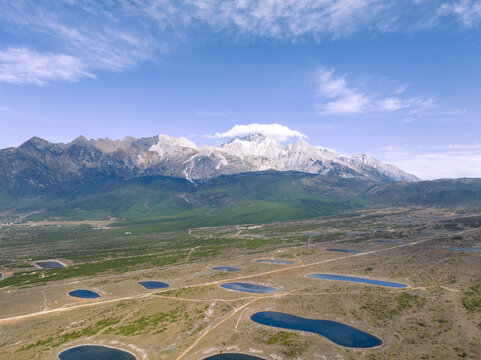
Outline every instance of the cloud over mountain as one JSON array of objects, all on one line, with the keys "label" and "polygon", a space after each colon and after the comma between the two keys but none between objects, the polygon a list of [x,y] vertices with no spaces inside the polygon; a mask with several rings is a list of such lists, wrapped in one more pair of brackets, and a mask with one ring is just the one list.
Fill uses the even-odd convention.
[{"label": "cloud over mountain", "polygon": [[274,138],[279,141],[283,141],[287,140],[291,138],[308,138],[305,134],[300,133],[299,131],[293,130],[283,125],[275,123],[271,124],[264,124],[252,123],[247,125],[236,125],[228,131],[223,133],[217,132],[213,137],[220,138],[231,138],[240,137],[252,134],[260,134]]}]

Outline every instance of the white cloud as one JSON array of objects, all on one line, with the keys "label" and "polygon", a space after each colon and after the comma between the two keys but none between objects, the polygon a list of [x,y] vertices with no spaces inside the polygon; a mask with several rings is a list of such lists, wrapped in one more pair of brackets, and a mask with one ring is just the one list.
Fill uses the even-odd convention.
[{"label": "white cloud", "polygon": [[216,133],[213,137],[220,138],[231,138],[240,137],[248,135],[257,133],[273,137],[280,141],[284,141],[290,138],[307,138],[307,136],[297,131],[291,129],[286,126],[277,123],[271,124],[264,124],[252,123],[247,125],[236,125],[228,131],[223,133]]},{"label": "white cloud", "polygon": [[428,180],[442,178],[481,177],[481,144],[448,144],[446,145],[439,145],[426,148],[422,146],[407,148],[396,146],[386,147],[377,150],[375,155],[384,162],[388,162],[398,167],[423,179]]},{"label": "white cloud", "polygon": [[[392,96],[386,97],[382,97],[362,91],[354,87],[347,85],[346,76],[334,76],[335,69],[331,70],[320,69],[314,73],[314,78],[316,85],[315,94],[317,101],[316,106],[320,114],[346,115],[351,114],[359,114],[373,112],[393,112],[401,110],[405,110],[412,114],[418,113],[434,106],[434,99],[430,98],[424,99],[416,97],[410,98],[404,98]],[[399,93],[396,88],[392,93]]]},{"label": "white cloud", "polygon": [[63,54],[40,53],[24,48],[10,48],[0,52],[0,82],[17,83],[30,83],[42,85],[47,82],[68,81],[76,81],[84,77],[95,77],[86,70],[82,62],[77,58]]},{"label": "white cloud", "polygon": [[451,16],[457,17],[465,26],[469,27],[476,26],[480,22],[481,18],[481,0],[461,0],[454,2],[447,2],[441,5],[438,11],[438,14],[440,17]]},{"label": "white cloud", "polygon": [[[9,33],[5,38],[14,39],[10,46],[40,49],[46,53],[63,54],[78,59],[83,65],[82,71],[90,73],[100,70],[120,71],[131,67],[142,61],[151,60],[178,47],[181,43],[194,40],[197,33],[248,39],[266,37],[286,41],[334,39],[349,36],[360,31],[376,32],[397,31],[407,31],[418,28],[432,27],[442,23],[439,18],[461,18],[464,24],[474,24],[481,18],[481,0],[446,1],[440,9],[438,1],[328,0],[120,0],[99,1],[79,0],[40,1],[17,0],[13,1],[0,1],[0,21],[2,25],[2,32]],[[362,111],[365,107],[365,99],[355,94],[329,105],[332,111]],[[25,39],[32,39],[31,44],[25,43]]]}]

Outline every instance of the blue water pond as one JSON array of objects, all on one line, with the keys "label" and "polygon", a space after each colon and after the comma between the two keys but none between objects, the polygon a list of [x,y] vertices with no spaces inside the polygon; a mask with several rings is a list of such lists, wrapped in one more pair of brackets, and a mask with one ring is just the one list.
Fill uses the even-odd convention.
[{"label": "blue water pond", "polygon": [[286,329],[303,331],[315,333],[325,337],[337,344],[342,346],[356,348],[371,348],[381,345],[382,341],[378,338],[368,333],[350,326],[335,321],[310,319],[279,312],[264,311],[256,313],[251,316],[251,320],[260,324],[275,327]]},{"label": "blue water pond", "polygon": [[0,274],[0,279],[2,279],[3,278],[3,274],[1,272]]},{"label": "blue water pond", "polygon": [[168,283],[157,281],[141,281],[137,283],[139,284],[145,288],[148,289],[159,289],[166,288],[170,286]]},{"label": "blue water pond", "polygon": [[93,291],[84,289],[78,289],[80,290],[76,290],[69,292],[69,295],[75,297],[89,299],[93,299],[98,298],[101,296],[99,294]]},{"label": "blue water pond", "polygon": [[227,283],[219,285],[223,288],[236,291],[252,293],[259,294],[271,294],[279,292],[279,289],[271,287],[259,285],[252,284],[248,283],[233,282],[231,283]]},{"label": "blue water pond", "polygon": [[128,352],[113,348],[101,346],[93,345],[83,345],[72,348],[66,350],[60,353],[57,357],[61,360],[136,360],[135,356]]},{"label": "blue water pond", "polygon": [[446,250],[459,251],[464,251],[477,252],[481,252],[481,249],[479,248],[468,248],[450,247],[444,247],[442,248]]},{"label": "blue water pond", "polygon": [[346,234],[361,235],[368,234],[368,232],[362,231],[342,231],[339,233]]},{"label": "blue water pond", "polygon": [[65,266],[60,263],[56,261],[40,261],[35,263],[38,266],[44,269],[51,269],[58,268],[62,268]]},{"label": "blue water pond", "polygon": [[401,241],[387,240],[376,240],[373,242],[382,243],[388,243],[399,244],[403,244],[406,242]]},{"label": "blue water pond", "polygon": [[229,272],[233,272],[240,271],[240,269],[238,268],[227,266],[220,266],[218,267],[214,267],[212,268],[213,270]]},{"label": "blue water pond", "polygon": [[295,262],[283,260],[278,260],[264,259],[262,260],[258,260],[255,262],[259,263],[263,263],[274,264],[283,265],[292,264]]},{"label": "blue water pond", "polygon": [[400,283],[384,281],[377,280],[364,278],[355,277],[338,275],[326,274],[310,274],[306,276],[311,278],[327,280],[331,280],[351,282],[361,283],[386,287],[397,288],[406,288],[407,285]]},{"label": "blue water pond", "polygon": [[211,356],[203,359],[204,360],[265,360],[263,359],[255,356],[237,353],[227,353],[225,354],[220,354]]},{"label": "blue water pond", "polygon": [[325,250],[329,251],[338,252],[355,253],[360,253],[361,251],[354,250],[342,249],[336,249],[330,248]]}]

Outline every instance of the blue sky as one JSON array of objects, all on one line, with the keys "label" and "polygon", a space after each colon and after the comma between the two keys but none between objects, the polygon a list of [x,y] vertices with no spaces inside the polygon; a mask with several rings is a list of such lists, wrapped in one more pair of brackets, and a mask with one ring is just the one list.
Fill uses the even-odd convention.
[{"label": "blue sky", "polygon": [[312,144],[331,148],[343,154],[367,153],[426,179],[445,177],[481,177],[481,0],[405,0],[401,1],[357,0],[104,0],[60,0],[53,2],[0,1],[0,148],[18,145],[34,135],[56,142],[67,142],[81,134],[89,138],[107,137],[118,139],[127,136],[151,136],[159,133],[187,137],[198,144],[214,144],[224,140],[211,136],[225,132],[239,124],[281,124],[305,135]]}]

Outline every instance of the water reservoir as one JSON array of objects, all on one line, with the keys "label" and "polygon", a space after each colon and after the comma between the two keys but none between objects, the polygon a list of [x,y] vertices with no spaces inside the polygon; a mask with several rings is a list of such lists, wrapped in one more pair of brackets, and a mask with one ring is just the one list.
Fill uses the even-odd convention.
[{"label": "water reservoir", "polygon": [[304,318],[280,312],[265,311],[256,313],[251,316],[251,320],[260,324],[284,329],[297,330],[315,333],[325,337],[337,344],[342,346],[356,348],[370,348],[379,346],[383,343],[380,339],[368,333],[345,324],[334,321],[326,320],[320,320]]},{"label": "water reservoir", "polygon": [[233,283],[227,283],[219,285],[223,288],[236,291],[252,293],[259,294],[271,294],[279,292],[279,289],[271,287],[253,284],[247,283],[235,282],[231,282]]},{"label": "water reservoir", "polygon": [[339,275],[327,274],[310,274],[306,276],[310,278],[328,280],[352,282],[374,285],[385,287],[398,288],[405,288],[408,286],[405,284],[378,280],[372,279],[355,277]]},{"label": "water reservoir", "polygon": [[102,346],[94,345],[83,345],[68,349],[62,352],[58,356],[58,360],[136,360],[136,358],[133,354],[119,349]]}]

